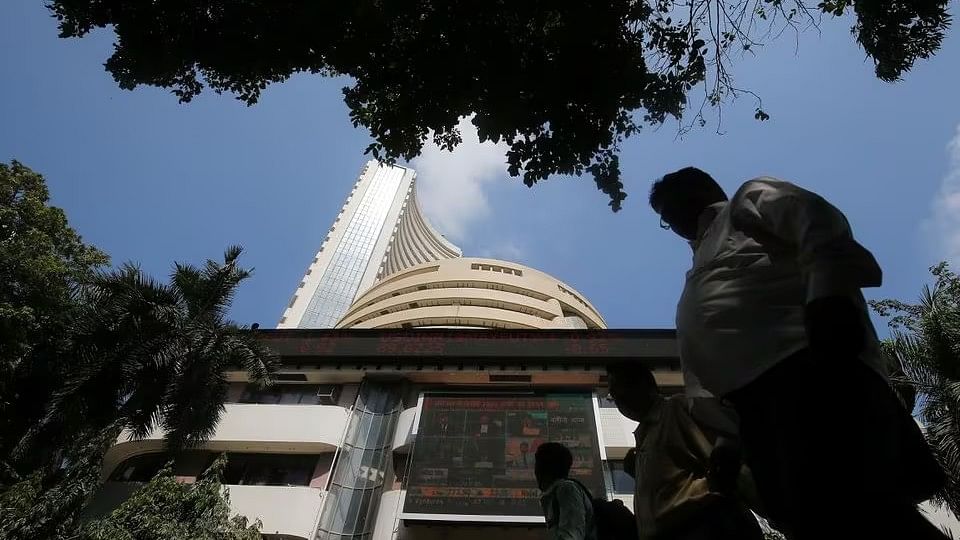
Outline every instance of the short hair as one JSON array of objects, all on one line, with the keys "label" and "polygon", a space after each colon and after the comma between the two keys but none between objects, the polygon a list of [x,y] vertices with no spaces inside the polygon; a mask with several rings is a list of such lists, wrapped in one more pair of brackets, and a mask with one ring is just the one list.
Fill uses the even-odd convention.
[{"label": "short hair", "polygon": [[553,442],[546,442],[538,446],[535,455],[535,459],[545,471],[549,472],[560,478],[566,478],[568,475],[573,463],[573,457],[569,449],[561,443]]},{"label": "short hair", "polygon": [[638,362],[634,361],[607,365],[607,374],[622,380],[627,380],[631,381],[631,385],[638,388],[657,389],[658,387],[654,374],[648,367]]},{"label": "short hair", "polygon": [[649,201],[650,206],[657,211],[662,207],[663,200],[665,193],[681,189],[687,191],[694,190],[703,191],[715,196],[719,195],[726,200],[726,195],[716,180],[703,170],[690,166],[665,175],[651,186]]}]

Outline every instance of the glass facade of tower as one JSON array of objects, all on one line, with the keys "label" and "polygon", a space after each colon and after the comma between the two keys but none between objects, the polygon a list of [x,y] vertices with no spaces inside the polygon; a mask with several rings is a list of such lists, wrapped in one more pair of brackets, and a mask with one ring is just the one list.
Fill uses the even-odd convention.
[{"label": "glass facade of tower", "polygon": [[388,382],[366,379],[361,386],[332,478],[315,540],[366,540],[372,536],[383,490],[393,436],[401,409],[401,385],[396,382]]},{"label": "glass facade of tower", "polygon": [[299,328],[333,328],[349,307],[357,294],[359,286],[385,222],[390,208],[403,179],[405,170],[397,167],[378,166],[371,183],[362,197],[357,210],[346,227],[344,235],[335,249],[331,262],[324,273],[299,323]]}]

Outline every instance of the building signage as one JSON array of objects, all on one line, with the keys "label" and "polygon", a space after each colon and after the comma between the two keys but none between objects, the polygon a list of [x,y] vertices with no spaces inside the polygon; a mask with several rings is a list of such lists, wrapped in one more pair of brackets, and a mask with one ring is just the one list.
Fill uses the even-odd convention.
[{"label": "building signage", "polygon": [[417,329],[416,331],[388,330],[260,331],[259,338],[277,354],[291,361],[298,358],[306,362],[388,360],[392,359],[461,358],[480,359],[525,358],[529,359],[598,358],[618,359],[624,358],[671,359],[677,357],[675,335],[672,331],[604,330],[555,331],[547,330],[492,331],[474,330],[439,330]]},{"label": "building signage", "polygon": [[464,520],[470,517],[511,516],[541,518],[540,495],[534,476],[534,455],[538,446],[545,441],[561,442],[572,450],[574,461],[571,476],[579,480],[594,493],[603,495],[603,478],[592,395],[574,394],[451,396],[431,395],[423,397],[417,436],[410,463],[403,513],[404,519],[443,519],[454,515]]}]

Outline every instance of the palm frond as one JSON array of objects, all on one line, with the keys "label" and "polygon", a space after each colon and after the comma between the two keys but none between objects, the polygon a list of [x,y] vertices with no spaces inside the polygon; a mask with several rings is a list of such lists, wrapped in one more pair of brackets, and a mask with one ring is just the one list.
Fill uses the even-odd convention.
[{"label": "palm frond", "polygon": [[170,449],[188,448],[213,435],[222,413],[228,389],[227,370],[246,369],[251,380],[267,383],[277,366],[276,358],[250,332],[240,329],[226,316],[239,284],[252,274],[237,265],[243,249],[233,246],[225,250],[223,262],[208,261],[202,268],[176,263],[167,284],[153,279],[138,266],[127,262],[112,270],[98,272],[71,290],[80,306],[69,322],[69,356],[72,367],[61,388],[54,394],[42,422],[21,439],[14,450],[24,455],[41,444],[55,448],[63,442],[114,424],[128,429],[134,438],[146,437],[155,428],[163,428]]},{"label": "palm frond", "polygon": [[896,356],[902,368],[904,378],[917,392],[917,408],[924,427],[927,441],[936,459],[947,474],[946,484],[937,498],[960,516],[960,281],[945,262],[930,269],[935,278],[933,286],[924,287],[918,304],[908,304],[890,300],[873,303],[875,309],[884,316],[895,315],[891,321],[894,336],[885,347],[885,352]]}]

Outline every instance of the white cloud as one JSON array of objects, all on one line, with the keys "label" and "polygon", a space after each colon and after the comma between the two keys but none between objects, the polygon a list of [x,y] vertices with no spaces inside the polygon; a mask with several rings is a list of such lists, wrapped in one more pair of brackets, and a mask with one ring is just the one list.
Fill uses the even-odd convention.
[{"label": "white cloud", "polygon": [[494,144],[488,141],[481,144],[476,129],[467,118],[462,118],[458,126],[463,141],[452,153],[431,143],[425,146],[421,155],[410,162],[417,173],[418,197],[425,213],[439,232],[455,241],[464,240],[470,227],[489,214],[490,210],[486,193],[487,186],[493,181],[505,179],[507,175],[505,153],[508,146],[504,143]]},{"label": "white cloud", "polygon": [[506,261],[522,263],[525,255],[525,250],[516,242],[512,240],[506,240],[495,244],[481,248],[479,254],[480,257],[498,259]]},{"label": "white cloud", "polygon": [[947,172],[943,179],[936,199],[933,204],[932,227],[938,240],[940,255],[955,264],[960,263],[960,124],[954,136],[947,145],[949,163]]}]

